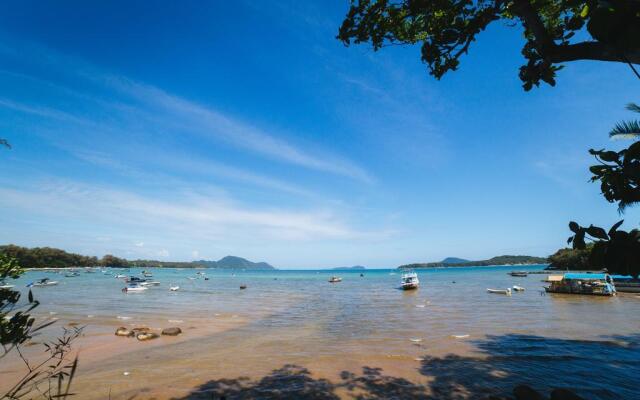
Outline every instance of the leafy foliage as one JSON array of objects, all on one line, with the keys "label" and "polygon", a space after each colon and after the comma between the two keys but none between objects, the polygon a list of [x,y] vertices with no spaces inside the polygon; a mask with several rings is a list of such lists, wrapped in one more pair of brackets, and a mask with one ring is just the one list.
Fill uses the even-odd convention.
[{"label": "leafy foliage", "polygon": [[[640,121],[636,120],[631,121],[627,121],[619,122],[609,133],[610,137],[615,138],[637,138],[640,134]],[[627,109],[634,112],[640,113],[640,106],[634,103],[627,104]]]},{"label": "leafy foliage", "polygon": [[[636,0],[611,0],[607,1],[587,0],[473,0],[404,0],[400,1],[384,0],[352,0],[351,6],[341,26],[337,37],[346,45],[370,42],[376,51],[388,45],[406,45],[421,44],[421,59],[427,64],[431,74],[439,80],[447,72],[456,70],[460,64],[460,58],[466,53],[479,34],[495,21],[503,21],[513,27],[523,27],[526,41],[522,51],[526,64],[521,67],[519,75],[525,91],[539,85],[541,81],[555,86],[556,72],[563,67],[559,63],[580,60],[599,60],[640,64],[640,2]],[[594,40],[573,43],[572,38],[586,29]]]},{"label": "leafy foliage", "polygon": [[0,146],[1,146],[11,149],[11,146],[7,140],[5,139],[0,138]]},{"label": "leafy foliage", "polygon": [[549,269],[565,270],[588,270],[601,269],[602,266],[592,265],[591,254],[594,245],[590,243],[586,245],[584,249],[572,249],[566,248],[560,249],[555,253],[549,257],[549,263],[550,261]]},{"label": "leafy foliage", "polygon": [[3,399],[32,399],[37,392],[38,397],[50,400],[57,399],[64,399],[75,394],[70,392],[72,382],[77,370],[78,362],[78,356],[72,359],[68,356],[72,350],[72,344],[83,332],[84,327],[74,327],[70,329],[63,328],[63,336],[51,342],[44,344],[46,358],[36,364],[31,363],[22,353],[18,352],[28,371],[17,383],[4,394]]},{"label": "leafy foliage", "polygon": [[92,257],[66,252],[62,250],[54,248],[46,247],[27,248],[13,245],[0,246],[0,253],[16,259],[21,266],[25,268],[56,268],[76,266],[94,266],[98,265],[98,261],[96,257]]},{"label": "leafy foliage", "polygon": [[579,226],[576,222],[571,222],[569,226],[574,235],[568,239],[568,243],[573,243],[573,249],[583,250],[587,248],[586,240],[589,239],[594,241],[589,259],[590,264],[596,266],[601,266],[608,269],[612,273],[626,275],[630,275],[636,277],[640,276],[640,230],[634,229],[628,232],[618,229],[624,221],[620,221],[614,224],[608,232],[601,228],[592,225],[586,228]]}]

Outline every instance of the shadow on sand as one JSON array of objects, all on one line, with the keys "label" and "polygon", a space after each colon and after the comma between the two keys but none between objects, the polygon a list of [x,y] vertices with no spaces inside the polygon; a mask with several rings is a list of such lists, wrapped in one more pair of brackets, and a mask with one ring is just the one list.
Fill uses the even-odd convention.
[{"label": "shadow on sand", "polygon": [[566,340],[526,335],[491,336],[474,342],[479,352],[478,357],[465,357],[452,354],[441,358],[426,357],[419,367],[419,372],[430,379],[426,385],[417,384],[400,377],[386,376],[380,368],[364,367],[361,373],[343,371],[335,382],[323,379],[314,379],[306,368],[294,365],[286,365],[257,380],[246,378],[212,380],[203,384],[181,399],[185,400],[202,399],[275,399],[332,400],[346,397],[361,400],[392,399],[442,399],[451,400],[501,398],[514,398],[513,391],[517,385],[526,384],[546,395],[554,388],[566,388],[587,399],[623,399],[640,398],[640,390],[635,384],[640,372],[640,336],[626,337],[613,337],[597,341]]}]

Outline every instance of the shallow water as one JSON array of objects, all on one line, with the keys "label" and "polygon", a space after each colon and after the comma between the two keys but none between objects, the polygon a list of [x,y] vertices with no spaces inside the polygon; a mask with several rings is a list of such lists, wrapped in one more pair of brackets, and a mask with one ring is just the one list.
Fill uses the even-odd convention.
[{"label": "shallow water", "polygon": [[[81,346],[79,377],[75,388],[84,398],[104,398],[110,391],[112,398],[126,398],[134,394],[141,398],[211,398],[212,393],[232,398],[351,398],[361,394],[368,398],[482,398],[492,394],[509,394],[516,384],[526,383],[546,392],[555,387],[573,388],[589,399],[640,398],[640,393],[634,384],[640,371],[639,296],[624,295],[613,298],[543,294],[543,275],[533,274],[525,278],[513,278],[506,273],[515,267],[476,267],[420,271],[421,288],[407,293],[397,289],[400,275],[391,270],[366,270],[362,278],[359,271],[236,271],[153,269],[154,279],[162,284],[143,293],[125,294],[120,291],[124,283],[100,272],[69,278],[51,272],[31,271],[16,282],[20,286],[45,276],[61,282],[56,287],[34,288],[34,294],[43,304],[37,311],[41,319],[59,318],[59,326],[72,321],[88,325]],[[163,337],[147,344],[112,335],[118,325],[161,327],[180,326],[185,332],[178,338]],[[486,288],[505,288],[517,284],[527,289],[510,297],[486,293]],[[0,368],[17,374],[19,367],[8,360]],[[344,282],[333,284],[326,282],[331,275],[342,275]],[[200,271],[210,278],[190,280]],[[168,286],[181,285],[179,292],[168,292]],[[241,283],[249,286],[246,290],[238,290]],[[46,334],[58,333],[53,327]]]}]

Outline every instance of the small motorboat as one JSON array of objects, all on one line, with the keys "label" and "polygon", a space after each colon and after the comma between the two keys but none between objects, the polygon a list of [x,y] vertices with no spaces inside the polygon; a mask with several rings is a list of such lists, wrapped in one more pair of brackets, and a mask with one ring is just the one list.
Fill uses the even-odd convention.
[{"label": "small motorboat", "polygon": [[65,274],[65,277],[76,277],[81,275],[77,272],[70,272]]},{"label": "small motorboat", "polygon": [[336,276],[332,276],[329,280],[328,282],[331,283],[337,283],[342,281],[342,278]]},{"label": "small motorboat", "polygon": [[33,282],[27,285],[27,287],[38,287],[53,286],[58,284],[58,281],[53,281],[48,278],[44,278],[34,282]]},{"label": "small motorboat", "polygon": [[139,283],[141,284],[139,285],[143,286],[159,286],[160,284],[160,282],[158,281],[147,281]]},{"label": "small motorboat", "polygon": [[410,290],[417,289],[419,286],[419,280],[416,272],[407,272],[401,275],[401,288],[404,290]]},{"label": "small motorboat", "polygon": [[130,276],[128,279],[127,277],[125,281],[129,283],[135,283],[139,284],[147,281],[146,280],[146,279],[141,278],[133,276]]},{"label": "small motorboat", "polygon": [[14,287],[14,285],[7,284],[4,282],[0,282],[0,289],[10,289]]},{"label": "small motorboat", "polygon": [[128,277],[125,275],[119,274],[114,276],[116,277],[114,278],[119,279],[124,279]]},{"label": "small motorboat", "polygon": [[178,291],[180,288],[180,286],[170,286],[169,289],[171,291]]},{"label": "small motorboat", "polygon": [[511,288],[503,289],[489,289],[488,287],[487,292],[490,293],[497,294],[501,294],[510,296],[512,293]]},{"label": "small motorboat", "polygon": [[140,292],[144,291],[148,289],[147,287],[136,284],[132,284],[122,289],[122,291],[126,293],[131,292]]},{"label": "small motorboat", "polygon": [[520,291],[525,291],[525,288],[521,286],[515,285],[512,287],[513,291],[522,292]]},{"label": "small motorboat", "polygon": [[508,274],[512,276],[513,277],[526,277],[528,276],[528,272],[524,271],[513,271]]}]

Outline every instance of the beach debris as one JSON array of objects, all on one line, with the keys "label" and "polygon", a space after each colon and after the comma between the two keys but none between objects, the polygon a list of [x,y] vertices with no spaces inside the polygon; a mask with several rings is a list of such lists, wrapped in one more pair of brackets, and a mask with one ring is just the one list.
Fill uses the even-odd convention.
[{"label": "beach debris", "polygon": [[124,376],[129,376],[130,374],[130,372],[126,371],[124,372],[123,373]]},{"label": "beach debris", "polygon": [[182,323],[185,321],[181,320],[169,319],[168,322],[171,323]]},{"label": "beach debris", "polygon": [[126,316],[118,316],[115,318],[122,320],[128,320],[132,319],[132,317]]},{"label": "beach debris", "polygon": [[241,291],[242,289],[246,289],[247,287],[247,285],[243,285],[245,284],[241,285],[240,286]]},{"label": "beach debris", "polygon": [[59,313],[52,311],[50,311],[49,314],[52,315],[56,315]]},{"label": "beach debris", "polygon": [[426,358],[418,357],[413,359],[416,361],[424,361],[425,359]]},{"label": "beach debris", "polygon": [[87,315],[87,318],[92,318],[95,316],[93,315],[89,314],[91,315]]},{"label": "beach debris", "polygon": [[161,334],[164,335],[172,336],[176,336],[182,333],[182,330],[178,327],[169,327],[171,328],[166,328],[162,330]]},{"label": "beach debris", "polygon": [[136,336],[137,340],[141,341],[145,341],[154,339],[159,337],[160,336],[156,333],[147,331],[147,332],[138,333]]},{"label": "beach debris", "polygon": [[178,291],[180,288],[180,286],[172,286],[168,289],[170,289],[170,291]]},{"label": "beach debris", "polygon": [[462,335],[452,335],[452,337],[458,339],[462,339],[470,337],[470,335],[469,334],[466,334]]},{"label": "beach debris", "polygon": [[424,304],[418,304],[416,305],[415,306],[415,307],[420,308],[424,308],[427,306]]},{"label": "beach debris", "polygon": [[418,343],[422,342],[422,339],[420,338],[410,338],[410,341],[414,343]]},{"label": "beach debris", "polygon": [[134,333],[130,330],[125,327],[120,327],[116,330],[115,335],[118,336],[126,337],[130,337],[134,336]]}]

